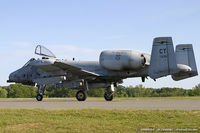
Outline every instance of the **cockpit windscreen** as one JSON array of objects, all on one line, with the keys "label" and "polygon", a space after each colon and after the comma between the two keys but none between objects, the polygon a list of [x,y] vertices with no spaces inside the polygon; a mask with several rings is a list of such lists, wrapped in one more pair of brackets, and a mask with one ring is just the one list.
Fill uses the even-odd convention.
[{"label": "cockpit windscreen", "polygon": [[31,61],[34,61],[35,59],[36,58],[32,58],[22,67],[25,67],[29,65]]}]

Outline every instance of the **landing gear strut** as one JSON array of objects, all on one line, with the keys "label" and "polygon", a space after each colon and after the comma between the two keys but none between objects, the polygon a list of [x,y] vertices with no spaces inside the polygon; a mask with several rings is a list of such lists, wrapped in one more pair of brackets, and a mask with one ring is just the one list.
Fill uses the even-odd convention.
[{"label": "landing gear strut", "polygon": [[37,101],[42,101],[43,100],[43,96],[45,89],[45,85],[37,85],[38,90],[36,98]]},{"label": "landing gear strut", "polygon": [[110,86],[106,88],[106,93],[105,91],[104,97],[106,101],[112,101],[114,96],[114,86],[112,83]]},{"label": "landing gear strut", "polygon": [[79,90],[76,94],[76,99],[79,101],[85,101],[87,98],[87,91],[89,90],[87,81],[83,81],[83,83],[82,81],[83,85],[80,89],[82,90]]}]

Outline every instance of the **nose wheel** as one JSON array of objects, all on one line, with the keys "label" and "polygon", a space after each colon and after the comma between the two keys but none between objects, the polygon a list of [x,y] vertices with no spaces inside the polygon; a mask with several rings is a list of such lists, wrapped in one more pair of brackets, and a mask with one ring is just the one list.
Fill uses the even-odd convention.
[{"label": "nose wheel", "polygon": [[81,90],[79,91],[78,91],[76,95],[76,99],[79,101],[85,101],[87,97],[86,91]]},{"label": "nose wheel", "polygon": [[43,97],[43,95],[39,94],[36,96],[37,101],[42,101]]},{"label": "nose wheel", "polygon": [[36,100],[38,101],[42,101],[43,100],[43,96],[45,89],[46,86],[44,85],[37,85],[38,90],[37,93]]}]

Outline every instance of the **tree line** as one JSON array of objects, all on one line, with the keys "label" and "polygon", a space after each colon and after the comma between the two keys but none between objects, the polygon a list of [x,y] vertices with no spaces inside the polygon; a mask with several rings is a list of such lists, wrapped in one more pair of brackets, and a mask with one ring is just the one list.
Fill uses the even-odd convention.
[{"label": "tree line", "polygon": [[[121,85],[115,88],[115,97],[164,97],[183,96],[200,96],[200,84],[199,84],[194,87],[195,88],[190,89],[176,88],[172,88],[166,87],[154,89],[155,88],[145,88],[144,86],[140,85],[134,86],[136,87],[130,86],[126,87]],[[8,86],[0,87],[0,97],[3,98],[31,98],[36,96],[37,94],[37,89],[36,87],[19,84],[12,84]],[[77,90],[70,89],[66,88],[57,88],[47,87],[45,94],[46,97],[74,97],[77,91]],[[90,89],[88,92],[88,96],[93,97],[102,97],[104,96],[105,88],[100,88],[96,89]]]}]

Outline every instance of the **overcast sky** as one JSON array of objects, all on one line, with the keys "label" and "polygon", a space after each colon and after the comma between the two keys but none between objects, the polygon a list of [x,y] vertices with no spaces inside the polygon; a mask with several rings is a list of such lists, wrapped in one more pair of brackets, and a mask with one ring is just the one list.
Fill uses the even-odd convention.
[{"label": "overcast sky", "polygon": [[[200,0],[168,0],[164,1],[160,0],[90,0],[18,0],[2,0],[0,3],[0,73],[0,85],[9,85],[5,82],[8,78],[9,73],[23,66],[30,58],[34,57],[38,58],[38,56],[34,55],[34,48],[39,44],[48,47],[57,57],[62,58],[71,59],[74,57],[78,60],[98,60],[101,50],[108,49],[131,49],[151,53],[152,41],[154,37],[163,36],[172,36],[174,44],[185,43],[193,44],[198,68],[200,68]],[[200,76],[180,81],[173,81],[169,75],[168,77],[159,79],[155,82],[151,79],[144,83],[142,83],[140,78],[133,78],[123,81],[125,86],[142,84],[146,87],[152,87],[156,88],[161,87],[174,87],[191,88],[200,83]]]}]

